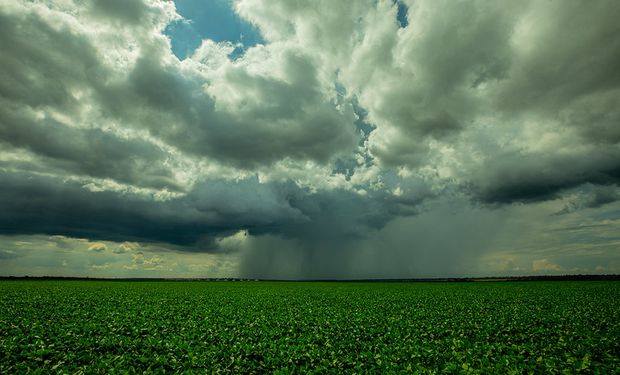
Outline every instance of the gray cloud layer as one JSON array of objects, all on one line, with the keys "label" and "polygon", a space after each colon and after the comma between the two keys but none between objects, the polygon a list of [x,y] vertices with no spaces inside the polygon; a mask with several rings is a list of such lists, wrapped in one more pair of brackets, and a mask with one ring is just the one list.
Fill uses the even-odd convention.
[{"label": "gray cloud layer", "polygon": [[[362,238],[368,230],[382,227],[395,216],[411,213],[417,202],[394,197],[381,193],[377,196],[363,198],[354,193],[341,190],[313,193],[294,184],[262,184],[253,178],[238,181],[234,184],[217,179],[196,185],[193,190],[179,198],[159,202],[142,195],[109,191],[89,191],[77,182],[71,183],[55,178],[19,173],[4,172],[0,174],[4,183],[0,204],[5,208],[0,216],[0,234],[58,234],[83,238],[119,241],[161,242],[184,246],[187,250],[202,251],[219,251],[214,242],[216,237],[227,236],[243,229],[254,235],[271,234],[316,243],[336,243],[347,238]],[[416,199],[421,201],[428,196],[429,192],[419,191]]]},{"label": "gray cloud layer", "polygon": [[[538,203],[585,193],[561,212],[600,207],[618,200],[620,174],[620,76],[619,3],[615,1],[553,1],[495,2],[405,1],[307,2],[240,0],[233,5],[240,16],[257,26],[267,43],[248,48],[241,57],[230,59],[235,46],[205,40],[192,56],[180,62],[173,54],[164,31],[167,24],[179,19],[172,2],[162,1],[20,1],[0,4],[0,174],[1,234],[57,234],[93,239],[168,243],[189,251],[222,251],[221,239],[244,230],[251,238],[242,250],[227,245],[227,250],[249,253],[240,268],[248,275],[267,275],[295,263],[293,274],[309,277],[338,275],[356,257],[354,248],[374,245],[379,232],[393,221],[423,211],[430,201],[458,197],[494,207],[515,203]],[[397,22],[398,6],[407,13],[407,25]]]}]

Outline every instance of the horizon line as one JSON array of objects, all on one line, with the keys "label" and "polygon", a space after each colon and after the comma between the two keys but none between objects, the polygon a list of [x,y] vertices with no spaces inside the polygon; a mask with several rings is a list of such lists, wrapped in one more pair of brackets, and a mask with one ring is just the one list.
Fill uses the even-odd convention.
[{"label": "horizon line", "polygon": [[331,278],[298,279],[256,278],[228,277],[110,277],[66,276],[32,276],[28,275],[16,276],[0,276],[0,280],[73,280],[77,281],[81,280],[88,281],[189,281],[222,282],[228,281],[235,282],[486,282],[531,281],[571,281],[620,280],[620,274],[565,274],[561,275],[540,275],[506,276],[462,277],[441,277],[419,278]]}]

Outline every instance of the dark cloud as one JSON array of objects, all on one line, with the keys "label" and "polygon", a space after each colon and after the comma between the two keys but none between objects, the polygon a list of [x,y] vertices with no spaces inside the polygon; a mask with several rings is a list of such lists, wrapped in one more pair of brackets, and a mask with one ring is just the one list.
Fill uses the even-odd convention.
[{"label": "dark cloud", "polygon": [[[408,190],[407,194],[399,197],[385,192],[374,192],[365,197],[348,191],[338,190],[313,194],[305,194],[290,197],[290,205],[302,212],[306,220],[279,223],[277,230],[266,233],[254,232],[257,237],[251,238],[244,249],[240,271],[242,276],[251,278],[316,279],[347,277],[358,277],[369,272],[373,268],[371,264],[364,265],[363,270],[355,270],[355,259],[359,256],[363,246],[377,237],[377,233],[395,218],[414,215],[423,210],[423,203],[434,195],[425,184],[417,184]],[[377,248],[388,252],[381,243]]]},{"label": "dark cloud", "polygon": [[132,0],[128,1],[124,0],[92,0],[90,6],[94,17],[107,17],[114,21],[119,21],[131,24],[140,24],[151,10],[143,0]]},{"label": "dark cloud", "polygon": [[522,16],[521,23],[517,31],[517,45],[512,57],[513,65],[509,79],[504,81],[496,98],[501,108],[510,110],[512,114],[527,110],[534,110],[553,115],[559,109],[570,107],[575,99],[596,93],[603,94],[620,85],[620,73],[616,67],[620,57],[620,41],[615,36],[620,30],[616,21],[620,11],[620,3],[613,1],[603,1],[592,3],[577,1],[551,1],[549,2],[531,2],[527,13]]},{"label": "dark cloud", "polygon": [[0,199],[3,208],[0,221],[3,234],[53,234],[94,239],[119,241],[128,240],[151,242],[161,242],[186,246],[204,244],[206,248],[197,250],[211,251],[213,236],[227,234],[243,228],[258,228],[277,227],[277,223],[301,219],[301,215],[270,187],[258,184],[256,180],[241,181],[233,184],[215,181],[198,187],[184,197],[167,201],[157,201],[148,196],[108,191],[92,192],[77,183],[45,176],[3,171],[1,175],[3,183]]},{"label": "dark cloud", "polygon": [[0,259],[5,260],[17,258],[21,256],[23,256],[23,254],[18,251],[10,250],[0,249]]},{"label": "dark cloud", "polygon": [[0,11],[0,41],[3,46],[3,52],[0,58],[0,92],[4,101],[2,111],[18,106],[26,106],[32,108],[39,108],[45,106],[53,106],[64,112],[75,108],[79,102],[73,95],[74,89],[85,88],[92,77],[97,76],[99,67],[97,52],[86,37],[78,35],[67,26],[53,27],[37,13],[9,14]]},{"label": "dark cloud", "polygon": [[2,234],[39,234],[60,235],[101,240],[159,242],[183,246],[190,251],[217,251],[213,239],[244,230],[256,235],[271,234],[317,242],[308,246],[315,248],[321,243],[335,242],[340,238],[363,236],[368,229],[381,227],[395,215],[412,214],[412,208],[431,193],[422,191],[413,199],[395,199],[385,194],[369,200],[351,192],[341,191],[313,193],[292,183],[280,184],[261,184],[255,178],[236,181],[211,180],[199,184],[184,197],[163,201],[154,201],[151,196],[107,191],[92,192],[76,183],[39,175],[5,171],[1,173],[3,184],[0,199],[3,209],[0,220]]},{"label": "dark cloud", "polygon": [[[407,17],[410,24],[396,33],[382,23],[375,24],[375,33],[355,51],[361,58],[349,67],[352,75],[346,82],[353,87],[377,128],[370,138],[369,150],[385,167],[401,166],[417,169],[437,163],[431,145],[456,149],[456,153],[485,153],[484,163],[457,161],[462,183],[478,198],[488,202],[530,202],[556,198],[558,193],[584,183],[607,184],[617,181],[618,112],[613,105],[620,100],[617,66],[620,59],[620,44],[615,36],[619,30],[616,22],[620,9],[616,2],[583,3],[578,1],[509,3],[474,2],[441,6],[436,2],[417,1],[409,4]],[[470,136],[482,127],[498,146],[488,155],[486,140]],[[526,151],[542,138],[559,138],[536,152]],[[367,73],[363,82],[357,81],[355,73]],[[366,61],[372,61],[373,71],[367,70]],[[571,138],[571,132],[581,135],[582,139]]]},{"label": "dark cloud", "polygon": [[[156,169],[157,160],[168,156],[146,143],[115,138],[112,133],[89,128],[118,124],[125,129],[146,130],[154,137],[191,155],[210,158],[242,168],[250,168],[288,158],[300,160],[312,159],[322,163],[328,162],[332,156],[352,151],[358,139],[355,129],[353,110],[345,103],[340,110],[324,96],[315,63],[307,56],[299,53],[287,53],[282,56],[282,77],[254,74],[241,67],[225,67],[218,86],[247,98],[231,106],[219,104],[228,99],[229,91],[211,96],[203,89],[210,82],[198,73],[182,67],[170,54],[169,45],[165,38],[136,32],[133,36],[125,35],[121,29],[116,39],[130,38],[126,43],[139,43],[138,59],[126,61],[126,71],[121,73],[105,62],[107,51],[101,49],[102,42],[71,25],[63,25],[51,16],[25,7],[19,12],[1,12],[3,45],[7,46],[1,58],[0,90],[3,94],[2,113],[2,140],[16,147],[22,147],[46,157],[63,160],[71,172],[111,178],[123,183],[136,183],[144,177],[132,166],[118,163],[122,157],[130,164],[139,159],[151,160],[149,169]],[[137,22],[149,8],[140,2],[94,2],[94,9],[116,17],[123,14]],[[158,182],[146,182],[146,186],[178,188],[169,179],[169,172],[153,170],[153,178],[163,180]],[[49,113],[60,113],[74,122],[73,128],[50,125]],[[95,167],[81,151],[85,145],[100,159]],[[57,139],[64,139],[68,150],[54,150]],[[104,19],[92,19],[92,24],[104,28],[109,26]],[[25,120],[30,124],[20,128],[14,124]]]},{"label": "dark cloud", "polygon": [[[127,79],[103,88],[99,93],[107,115],[119,121],[128,120],[136,127],[146,129],[153,135],[188,153],[199,156],[207,156],[245,169],[274,162],[285,157],[301,160],[312,159],[326,164],[333,155],[349,152],[353,149],[358,139],[355,130],[353,109],[349,105],[344,112],[338,110],[324,98],[318,86],[316,69],[306,57],[293,54],[284,57],[286,80],[249,73],[243,69],[230,67],[220,76],[227,91],[210,98],[203,90],[204,78],[183,73],[177,67],[162,61],[161,50],[146,50],[137,61]],[[248,97],[228,107],[218,104],[222,100],[228,100],[231,93]]]},{"label": "dark cloud", "polygon": [[[504,213],[500,211],[472,209],[466,201],[454,202],[448,200],[432,203],[432,207],[418,208],[416,216],[402,217],[365,228],[363,235],[330,238],[329,234],[345,228],[347,221],[332,220],[324,224],[335,227],[324,236],[321,230],[303,237],[296,236],[289,238],[270,235],[252,238],[243,250],[243,256],[240,270],[242,277],[257,278],[308,279],[361,278],[397,278],[430,277],[434,275],[453,276],[471,275],[478,259],[487,252],[503,226]],[[389,213],[382,218],[392,217]]]},{"label": "dark cloud", "polygon": [[[448,3],[444,6],[423,2],[412,3],[408,11],[409,26],[397,34],[395,25],[379,39],[373,35],[374,48],[365,50],[363,45],[359,48],[366,54],[382,61],[374,61],[368,78],[353,84],[359,84],[360,103],[369,110],[371,120],[380,125],[370,150],[387,166],[408,166],[417,167],[429,162],[425,148],[434,139],[454,143],[453,136],[463,131],[476,119],[483,104],[479,99],[481,86],[506,79],[511,65],[511,55],[510,40],[514,26],[519,19],[512,4],[480,2],[461,4]],[[352,65],[352,80],[356,79],[356,75],[365,73],[369,66],[363,58]]]},{"label": "dark cloud", "polygon": [[475,182],[471,188],[471,192],[483,202],[494,203],[533,202],[557,198],[563,191],[588,183],[606,185],[620,183],[620,154],[616,152],[597,151],[592,150],[584,155],[577,154],[559,155],[510,153],[503,155],[494,155],[492,160],[487,161],[479,172],[474,177]]},{"label": "dark cloud", "polygon": [[589,198],[585,203],[585,206],[589,208],[596,208],[620,200],[620,192],[617,185],[615,186],[594,186],[591,194]]},{"label": "dark cloud", "polygon": [[[615,202],[620,201],[620,189],[618,185],[596,185],[586,184],[572,191],[574,197],[569,198],[563,209],[556,213],[559,215],[566,214],[575,212],[579,210],[590,208],[598,208]],[[589,227],[595,227],[598,225],[593,225]]]},{"label": "dark cloud", "polygon": [[560,113],[560,117],[563,123],[566,123],[568,127],[576,129],[585,139],[587,143],[599,144],[603,147],[609,147],[620,143],[620,110],[617,105],[620,95],[620,88],[590,95],[586,95],[574,101],[570,107],[563,109]]},{"label": "dark cloud", "polygon": [[338,110],[333,104],[326,101],[319,80],[317,68],[308,57],[298,53],[288,53],[283,56],[283,71],[286,76],[286,80],[252,74],[242,69],[230,69],[225,72],[224,79],[227,89],[247,91],[248,100],[236,103],[239,107],[232,109],[240,115],[231,115],[220,112],[215,114],[220,120],[207,129],[206,140],[210,135],[215,141],[211,142],[215,154],[252,165],[257,161],[275,161],[285,155],[291,158],[303,160],[309,159],[325,163],[334,155],[352,153],[360,136],[355,133],[355,117],[351,104],[341,103],[342,110]]},{"label": "dark cloud", "polygon": [[[361,244],[395,217],[414,214],[420,204],[432,194],[423,184],[417,185],[399,197],[380,192],[367,197],[343,190],[312,192],[289,182],[285,184],[259,184],[255,178],[235,182],[211,181],[199,185],[184,197],[164,202],[154,202],[146,197],[108,192],[89,192],[78,185],[39,176],[4,173],[1,178],[7,182],[0,196],[0,202],[5,209],[0,217],[1,234],[57,234],[103,240],[122,241],[161,242],[176,245],[180,251],[242,252],[241,274],[250,277],[314,278],[337,277],[351,267],[350,259],[355,253],[355,244]],[[240,230],[247,230],[249,235],[241,242],[222,240]]]},{"label": "dark cloud", "polygon": [[125,139],[97,128],[77,128],[65,125],[53,119],[36,118],[36,114],[26,110],[12,112],[10,107],[0,111],[0,143],[16,148],[25,149],[38,156],[42,166],[36,169],[43,170],[52,168],[73,174],[90,176],[100,178],[110,178],[122,183],[159,189],[182,190],[181,186],[176,182],[170,169],[163,165],[168,153],[150,142],[138,139]]},{"label": "dark cloud", "polygon": [[[83,99],[78,98],[91,89],[100,75],[105,74],[106,70],[99,62],[100,58],[95,48],[84,35],[79,35],[67,27],[52,27],[39,14],[31,13],[19,16],[10,16],[0,12],[0,38],[5,48],[0,60],[0,64],[3,68],[0,74],[0,143],[13,148],[24,149],[39,157],[43,164],[42,169],[52,168],[73,174],[112,179],[124,183],[156,188],[182,189],[173,178],[171,171],[162,165],[167,155],[161,148],[143,140],[127,139],[96,127],[97,118],[82,119],[79,113]],[[56,117],[68,119],[69,124],[63,123]],[[46,113],[49,108],[53,113]]]}]

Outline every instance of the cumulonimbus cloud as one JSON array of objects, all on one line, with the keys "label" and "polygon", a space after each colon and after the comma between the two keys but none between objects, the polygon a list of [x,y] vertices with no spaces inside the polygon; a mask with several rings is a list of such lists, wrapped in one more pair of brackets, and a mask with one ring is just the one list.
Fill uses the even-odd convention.
[{"label": "cumulonimbus cloud", "polygon": [[346,243],[348,238],[360,238],[396,218],[417,213],[429,199],[455,194],[489,205],[540,202],[560,198],[570,190],[591,186],[601,192],[589,207],[614,202],[620,177],[619,120],[620,76],[616,69],[620,56],[620,42],[615,37],[620,6],[613,1],[520,2],[357,1],[352,4],[331,1],[239,0],[232,5],[240,17],[256,26],[266,41],[233,58],[234,45],[204,40],[199,48],[182,61],[172,54],[165,27],[181,18],[170,1],[20,1],[0,4],[0,41],[4,48],[0,60],[0,192],[2,233],[59,234],[96,239],[164,242],[190,250],[217,251],[217,240],[241,231],[298,244],[300,249],[333,248],[326,243]]}]

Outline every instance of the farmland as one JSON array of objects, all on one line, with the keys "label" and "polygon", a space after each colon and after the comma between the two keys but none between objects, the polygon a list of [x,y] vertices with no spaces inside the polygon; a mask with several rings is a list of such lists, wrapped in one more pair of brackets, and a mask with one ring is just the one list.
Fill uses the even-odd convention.
[{"label": "farmland", "polygon": [[46,281],[21,281],[0,281],[0,373],[40,372],[45,373],[173,372],[178,371],[213,372],[409,372],[434,373],[615,372],[620,368],[620,282],[368,283],[312,282],[196,282]]}]

